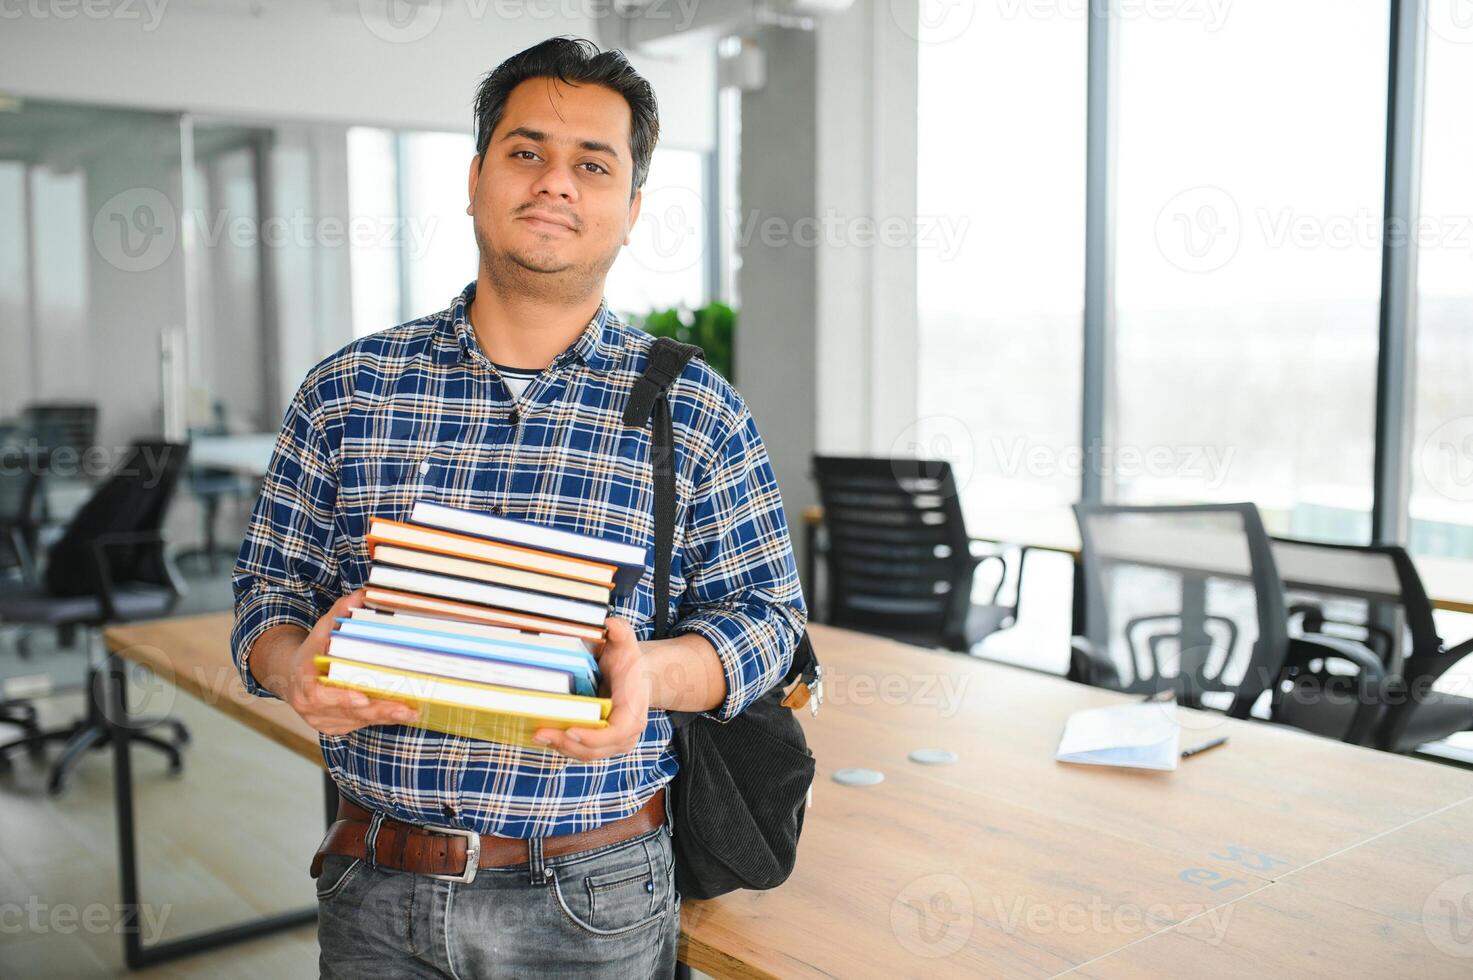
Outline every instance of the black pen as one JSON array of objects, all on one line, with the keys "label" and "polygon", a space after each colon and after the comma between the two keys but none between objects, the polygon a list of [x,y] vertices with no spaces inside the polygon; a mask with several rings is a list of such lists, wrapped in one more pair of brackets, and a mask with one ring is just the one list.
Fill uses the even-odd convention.
[{"label": "black pen", "polygon": [[1228,737],[1224,736],[1182,751],[1181,758],[1186,759],[1226,744],[1228,741]]}]

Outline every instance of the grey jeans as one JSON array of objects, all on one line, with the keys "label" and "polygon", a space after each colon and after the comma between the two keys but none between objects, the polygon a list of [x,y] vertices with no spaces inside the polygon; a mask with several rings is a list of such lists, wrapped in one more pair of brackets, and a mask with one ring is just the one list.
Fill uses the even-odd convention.
[{"label": "grey jeans", "polygon": [[480,871],[471,883],[456,883],[368,865],[363,860],[327,855],[316,883],[319,911],[320,976],[362,979],[416,977],[494,978],[590,977],[623,978],[672,977],[676,962],[680,900],[676,889],[669,823],[630,840],[543,862],[539,840],[532,842],[532,863]]}]

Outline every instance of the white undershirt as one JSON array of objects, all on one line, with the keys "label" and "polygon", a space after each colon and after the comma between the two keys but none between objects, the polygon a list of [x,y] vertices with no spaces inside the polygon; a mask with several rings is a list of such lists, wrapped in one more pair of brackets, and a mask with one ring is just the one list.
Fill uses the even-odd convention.
[{"label": "white undershirt", "polygon": [[508,389],[516,399],[520,400],[525,390],[541,372],[539,369],[525,369],[508,367],[497,364],[496,369]]}]

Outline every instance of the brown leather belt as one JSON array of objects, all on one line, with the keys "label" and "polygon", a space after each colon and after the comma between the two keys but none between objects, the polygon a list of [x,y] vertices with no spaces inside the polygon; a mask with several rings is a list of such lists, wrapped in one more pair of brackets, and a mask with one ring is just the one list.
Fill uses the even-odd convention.
[{"label": "brown leather belt", "polygon": [[[507,867],[531,862],[527,839],[475,835],[474,831],[412,824],[386,817],[381,821],[374,843],[372,865],[465,883],[472,881],[478,869]],[[625,841],[665,824],[664,787],[660,788],[640,810],[631,815],[585,831],[542,838],[543,859],[551,859]],[[373,813],[340,796],[337,818],[328,830],[311,863],[311,878],[319,877],[323,859],[328,853],[365,859]]]}]

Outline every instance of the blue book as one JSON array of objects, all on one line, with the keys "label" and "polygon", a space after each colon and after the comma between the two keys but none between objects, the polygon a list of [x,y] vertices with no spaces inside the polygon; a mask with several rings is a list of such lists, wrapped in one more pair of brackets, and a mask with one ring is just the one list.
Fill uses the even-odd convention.
[{"label": "blue book", "polygon": [[475,658],[524,667],[549,669],[564,673],[572,677],[572,693],[588,696],[596,695],[598,668],[594,657],[585,651],[555,650],[539,645],[487,639],[389,624],[372,623],[338,616],[335,634],[431,652]]}]

